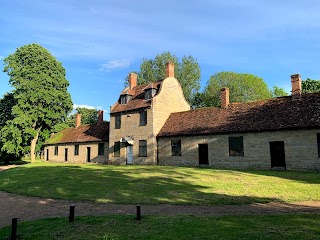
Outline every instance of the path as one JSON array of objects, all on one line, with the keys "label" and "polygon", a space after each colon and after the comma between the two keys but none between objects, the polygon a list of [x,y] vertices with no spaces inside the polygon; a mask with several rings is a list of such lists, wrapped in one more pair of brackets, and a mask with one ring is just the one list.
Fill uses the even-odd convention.
[{"label": "path", "polygon": [[[86,216],[90,215],[94,216],[110,214],[135,214],[136,205],[105,204],[83,201],[71,201],[31,197],[4,192],[0,191],[0,228],[11,224],[11,218],[18,217],[20,221],[25,221],[55,217],[67,217],[70,205],[75,203],[75,210],[76,216]],[[190,206],[170,205],[164,204],[152,206],[146,205],[141,205],[141,210],[142,216],[151,214],[164,215],[184,215],[182,214],[193,215],[213,216],[228,215],[259,214],[281,213],[296,212],[320,212],[320,201],[315,202],[283,203],[254,204],[237,206],[238,205],[214,206]],[[0,167],[0,172],[4,168]]]}]

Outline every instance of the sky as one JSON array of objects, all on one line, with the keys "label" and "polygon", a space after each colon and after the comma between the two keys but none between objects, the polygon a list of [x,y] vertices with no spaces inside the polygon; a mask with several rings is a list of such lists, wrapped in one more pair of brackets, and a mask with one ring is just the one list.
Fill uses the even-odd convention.
[{"label": "sky", "polygon": [[[45,0],[0,0],[0,66],[3,71],[3,59],[23,45],[37,43],[46,48],[65,67],[70,85],[68,89],[70,93],[75,107],[82,106],[105,110],[105,117],[107,121],[110,108],[118,99],[120,93],[124,87],[125,78],[132,71],[138,71],[143,59],[151,59],[165,51],[169,51],[180,59],[184,56],[192,55],[201,67],[201,88],[204,88],[211,75],[223,71],[229,71],[254,74],[264,79],[270,89],[275,85],[291,92],[290,74],[300,73],[303,78],[320,79],[319,57],[320,53],[320,1],[316,0],[214,0],[187,0],[165,0],[159,1],[133,0]],[[11,89],[7,74],[0,71],[0,97]]]}]

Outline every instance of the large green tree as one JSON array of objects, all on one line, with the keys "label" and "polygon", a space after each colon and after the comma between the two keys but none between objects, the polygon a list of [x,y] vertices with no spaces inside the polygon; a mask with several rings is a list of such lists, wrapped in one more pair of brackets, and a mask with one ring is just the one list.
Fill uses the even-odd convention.
[{"label": "large green tree", "polygon": [[[175,76],[180,83],[187,101],[190,103],[192,103],[194,99],[194,95],[199,91],[200,87],[200,77],[201,73],[200,71],[200,67],[196,60],[191,56],[185,56],[180,60],[174,55],[169,52],[163,52],[162,54],[158,54],[154,59],[144,59],[140,66],[140,70],[141,71],[137,72],[138,76],[138,84],[143,84],[151,82],[155,82],[163,79],[167,76],[165,71],[167,62],[173,62],[175,65]],[[126,85],[128,82],[128,78],[126,78]]]},{"label": "large green tree", "polygon": [[284,90],[285,89],[277,86],[273,86],[273,89],[271,91],[272,97],[275,97],[273,98],[277,97],[288,96],[288,93]]},{"label": "large green tree", "polygon": [[[69,111],[72,109],[72,102],[71,97],[67,90],[69,83],[66,77],[66,73],[61,63],[52,56],[48,50],[37,44],[30,44],[18,48],[15,52],[4,59],[4,70],[10,77],[9,82],[14,89],[12,92],[16,103],[12,109],[13,119],[6,122],[6,124],[1,130],[1,139],[3,143],[2,149],[10,153],[17,154],[26,150],[30,151],[31,161],[35,160],[35,155],[36,145],[41,131],[48,131],[56,124],[65,120]],[[27,141],[29,149],[23,147]]]},{"label": "large green tree", "polygon": [[320,92],[320,80],[313,80],[309,78],[305,79],[307,80],[302,81],[302,93],[309,93]]},{"label": "large green tree", "polygon": [[204,90],[203,94],[198,95],[198,98],[196,102],[198,102],[198,106],[220,106],[220,90],[224,87],[228,87],[230,92],[230,102],[244,102],[257,100],[270,98],[272,97],[271,93],[266,84],[261,78],[251,74],[246,74],[231,72],[220,72],[211,76]]}]

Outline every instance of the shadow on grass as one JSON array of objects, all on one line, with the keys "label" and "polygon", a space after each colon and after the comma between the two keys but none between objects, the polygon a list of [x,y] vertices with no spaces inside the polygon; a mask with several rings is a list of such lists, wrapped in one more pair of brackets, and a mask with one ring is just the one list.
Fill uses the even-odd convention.
[{"label": "shadow on grass", "polygon": [[0,189],[9,192],[32,196],[37,196],[47,198],[51,198],[73,200],[86,200],[105,203],[111,202],[121,204],[144,204],[148,205],[165,204],[192,205],[240,205],[254,203],[281,202],[281,200],[276,198],[248,196],[227,195],[218,189],[213,189],[198,181],[192,181],[192,175],[196,169],[181,168],[145,167],[134,167],[120,168],[112,166],[103,167],[97,166],[56,166],[52,166],[39,166],[16,168],[0,173]]},{"label": "shadow on grass", "polygon": [[0,159],[0,166],[4,166],[15,165],[22,165],[30,163],[30,161],[20,160],[15,160],[7,162],[3,161]]}]

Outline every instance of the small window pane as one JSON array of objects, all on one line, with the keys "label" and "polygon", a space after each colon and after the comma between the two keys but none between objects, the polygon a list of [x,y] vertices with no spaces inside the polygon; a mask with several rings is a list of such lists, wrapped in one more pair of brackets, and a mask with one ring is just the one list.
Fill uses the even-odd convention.
[{"label": "small window pane", "polygon": [[144,126],[147,125],[147,111],[141,111],[140,114],[140,126]]},{"label": "small window pane", "polygon": [[116,115],[115,118],[115,129],[120,129],[121,127],[121,115]]},{"label": "small window pane", "polygon": [[54,153],[54,155],[58,155],[58,146],[55,146]]},{"label": "small window pane", "polygon": [[172,156],[181,156],[181,140],[179,139],[175,139],[177,140],[171,140],[171,146]]},{"label": "small window pane", "polygon": [[99,143],[98,146],[98,155],[104,155],[104,143]]},{"label": "small window pane", "polygon": [[244,156],[243,139],[242,135],[241,137],[229,137],[229,156]]},{"label": "small window pane", "polygon": [[147,157],[147,141],[145,140],[139,140],[139,157]]},{"label": "small window pane", "polygon": [[79,155],[79,145],[75,145],[74,148],[74,155]]},{"label": "small window pane", "polygon": [[114,156],[116,157],[120,157],[120,142],[114,142]]}]

